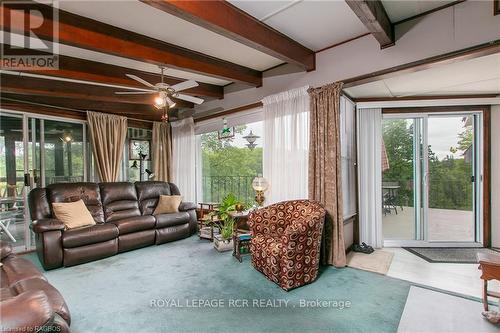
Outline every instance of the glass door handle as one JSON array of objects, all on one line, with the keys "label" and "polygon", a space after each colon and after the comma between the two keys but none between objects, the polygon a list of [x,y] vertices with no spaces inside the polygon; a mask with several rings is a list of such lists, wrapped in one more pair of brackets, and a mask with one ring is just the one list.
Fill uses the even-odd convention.
[{"label": "glass door handle", "polygon": [[24,186],[28,186],[32,185],[30,183],[30,177],[31,177],[30,173],[25,173],[24,176]]}]

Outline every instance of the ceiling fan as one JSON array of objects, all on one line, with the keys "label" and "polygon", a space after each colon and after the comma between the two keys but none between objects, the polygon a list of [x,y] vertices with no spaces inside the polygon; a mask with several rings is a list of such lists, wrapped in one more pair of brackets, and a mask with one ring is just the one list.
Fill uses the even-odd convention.
[{"label": "ceiling fan", "polygon": [[200,98],[184,94],[178,92],[198,86],[197,82],[193,80],[186,81],[173,85],[172,86],[164,82],[164,71],[165,67],[159,65],[161,72],[161,82],[154,85],[135,75],[131,74],[126,74],[126,76],[150,88],[142,91],[123,91],[115,92],[115,94],[122,95],[152,94],[157,94],[154,100],[154,106],[160,110],[164,108],[173,108],[176,104],[172,98],[188,101],[199,105],[205,101]]}]

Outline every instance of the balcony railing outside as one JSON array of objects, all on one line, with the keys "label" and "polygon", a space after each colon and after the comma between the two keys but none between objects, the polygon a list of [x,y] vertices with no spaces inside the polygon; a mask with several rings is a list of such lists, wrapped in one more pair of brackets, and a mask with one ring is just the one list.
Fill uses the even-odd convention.
[{"label": "balcony railing outside", "polygon": [[220,202],[224,197],[230,193],[233,193],[237,198],[245,203],[251,203],[254,199],[254,191],[252,187],[252,182],[255,176],[202,176],[203,201],[208,202]]}]

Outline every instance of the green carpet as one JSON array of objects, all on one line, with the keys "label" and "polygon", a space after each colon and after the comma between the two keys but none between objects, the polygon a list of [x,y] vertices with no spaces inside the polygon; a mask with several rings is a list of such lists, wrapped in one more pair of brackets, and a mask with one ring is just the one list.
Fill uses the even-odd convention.
[{"label": "green carpet", "polygon": [[[218,253],[210,243],[194,236],[184,240],[124,253],[102,260],[78,266],[48,271],[45,276],[64,295],[72,315],[72,333],[115,332],[330,332],[396,332],[410,287],[410,283],[369,272],[349,268],[337,269],[330,267],[324,269],[316,282],[286,293],[253,268],[247,255],[241,265],[228,253]],[[331,301],[329,307],[301,307],[301,301],[317,299]],[[202,302],[220,300],[220,307],[208,307]],[[229,303],[237,299],[248,302],[248,307],[234,307],[239,303]],[[39,265],[36,255],[30,253],[27,257]],[[338,302],[350,301],[350,307],[340,307]],[[174,300],[176,307],[168,306],[164,300]],[[256,301],[260,305],[276,307],[257,307]],[[156,301],[157,307],[150,305]]]}]

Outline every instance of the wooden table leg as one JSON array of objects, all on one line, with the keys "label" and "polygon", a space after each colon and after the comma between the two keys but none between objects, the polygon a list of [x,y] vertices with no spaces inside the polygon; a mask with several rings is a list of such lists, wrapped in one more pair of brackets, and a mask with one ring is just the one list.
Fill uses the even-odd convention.
[{"label": "wooden table leg", "polygon": [[483,306],[485,311],[488,311],[488,304],[487,287],[487,280],[483,280]]}]

